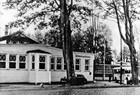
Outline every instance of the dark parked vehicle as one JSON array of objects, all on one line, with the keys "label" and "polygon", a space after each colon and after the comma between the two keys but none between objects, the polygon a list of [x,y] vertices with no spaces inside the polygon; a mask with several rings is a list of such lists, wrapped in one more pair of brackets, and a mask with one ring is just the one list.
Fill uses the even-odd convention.
[{"label": "dark parked vehicle", "polygon": [[[87,83],[87,80],[84,75],[80,74],[76,74],[74,79],[73,80],[72,86],[73,85],[78,85]],[[67,78],[65,77],[63,78],[62,78],[59,80],[63,83],[66,83],[67,82]]]}]

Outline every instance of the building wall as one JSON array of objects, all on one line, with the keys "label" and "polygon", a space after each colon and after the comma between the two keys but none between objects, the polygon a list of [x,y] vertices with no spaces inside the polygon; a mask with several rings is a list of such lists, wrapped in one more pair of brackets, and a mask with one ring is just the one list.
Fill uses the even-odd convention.
[{"label": "building wall", "polygon": [[[30,44],[30,45],[15,44],[13,45],[8,44],[4,44],[0,46],[0,53],[6,53],[8,57],[9,54],[17,54],[18,57],[20,55],[18,54],[23,54],[27,56],[27,60],[26,69],[24,69],[22,70],[18,68],[19,64],[18,64],[19,62],[17,60],[17,65],[16,69],[13,70],[8,68],[9,67],[8,58],[6,60],[6,67],[5,69],[1,69],[0,67],[0,82],[31,82],[35,83],[42,82],[53,82],[60,81],[61,78],[66,76],[66,70],[64,70],[64,65],[62,51],[63,50],[51,47],[47,47],[43,45]],[[80,59],[80,63],[79,68],[81,69],[75,71],[76,74],[82,74],[86,77],[88,81],[93,81],[93,68],[94,64],[93,62],[94,58],[93,54],[89,53],[75,52],[73,53],[74,59],[74,67],[76,64],[76,59]],[[37,69],[35,70],[31,70],[31,61],[30,54],[27,54],[27,51],[34,50],[35,50],[38,49],[46,51],[51,53],[48,58],[47,61],[47,69],[45,70],[41,70]],[[56,57],[55,58],[54,69],[51,69],[50,56]],[[61,63],[61,69],[59,70],[58,71],[57,58],[62,58]],[[85,60],[89,60],[89,69],[87,70],[85,70]],[[36,65],[36,68],[38,68],[38,65]],[[38,56],[39,54],[35,55]],[[37,60],[36,62],[38,63]]]},{"label": "building wall", "polygon": [[28,82],[28,71],[26,70],[11,70],[5,69],[7,70],[0,70],[0,83],[6,83],[9,82],[7,83],[14,82]]},{"label": "building wall", "polygon": [[45,82],[50,83],[51,82],[50,77],[51,77],[50,72],[46,71],[39,71],[35,73],[37,74],[36,77],[36,83],[42,83],[40,82],[47,83]]},{"label": "building wall", "polygon": [[[74,58],[74,68],[76,63],[76,61],[75,63],[76,59],[80,59],[80,69],[79,70],[75,70],[75,74],[82,74],[86,77],[88,81],[93,81],[93,76],[94,78],[93,73],[94,75],[93,69],[93,65],[94,67],[93,62],[94,58],[93,54],[89,53],[76,52],[73,54]],[[65,71],[63,66],[62,69],[63,70],[57,70],[55,67],[55,70],[51,70],[51,79],[53,82],[60,81],[61,78],[66,77],[66,69]],[[85,60],[89,60],[90,64],[89,62],[89,70],[85,70]],[[54,56],[56,57],[60,57],[60,55],[58,56]],[[64,66],[63,60],[62,63]],[[56,63],[56,59],[55,57],[55,61]]]},{"label": "building wall", "polygon": [[[94,69],[93,71],[94,65],[93,66],[94,62],[93,64],[94,60],[93,62],[94,58],[94,55],[90,53],[86,53],[80,52],[82,53],[76,52],[74,54],[74,61],[75,63],[76,59],[80,59],[81,61],[81,67],[80,65],[81,69],[80,71],[75,71],[76,74],[82,74],[86,77],[88,81],[93,81],[94,73]],[[89,64],[90,62],[89,66],[89,70],[85,70],[85,60],[89,60]]]},{"label": "building wall", "polygon": [[36,83],[36,72],[34,71],[29,71],[29,81],[28,82],[32,83]]}]

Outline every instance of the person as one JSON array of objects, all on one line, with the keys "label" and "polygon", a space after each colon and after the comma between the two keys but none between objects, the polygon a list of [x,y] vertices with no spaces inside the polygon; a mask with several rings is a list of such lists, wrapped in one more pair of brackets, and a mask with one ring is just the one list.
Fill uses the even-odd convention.
[{"label": "person", "polygon": [[126,84],[128,84],[128,75],[126,78]]},{"label": "person", "polygon": [[111,82],[111,73],[109,76],[109,82]]}]

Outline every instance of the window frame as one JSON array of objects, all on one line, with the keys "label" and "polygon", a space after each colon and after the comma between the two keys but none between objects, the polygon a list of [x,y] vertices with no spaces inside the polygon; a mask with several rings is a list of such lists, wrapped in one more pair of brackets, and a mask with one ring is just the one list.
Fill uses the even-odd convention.
[{"label": "window frame", "polygon": [[[46,57],[48,56],[45,55],[39,55],[39,70],[47,70],[46,69]],[[42,62],[40,61],[40,57],[42,56],[45,57],[44,61],[45,60],[44,62]],[[40,68],[41,65],[45,65],[43,67],[43,69]]]},{"label": "window frame", "polygon": [[[56,70],[63,70],[62,69],[62,57],[56,57]],[[60,58],[61,60],[61,62],[57,62],[59,61],[58,58]],[[58,66],[61,67],[60,69],[58,69]]]},{"label": "window frame", "polygon": [[[90,71],[90,59],[86,59],[85,60],[85,71]],[[86,64],[86,60],[88,61],[88,64]],[[88,67],[88,70],[86,70],[86,67]]]},{"label": "window frame", "polygon": [[[32,54],[31,57],[31,70],[35,70],[35,58],[36,58],[34,54]],[[33,57],[34,55],[34,59],[33,61]],[[33,64],[34,64],[34,65],[33,66]]]},{"label": "window frame", "polygon": [[5,55],[5,60],[0,60],[0,64],[2,64],[4,63],[4,67],[3,68],[3,64],[2,67],[0,67],[0,69],[5,69],[6,67],[6,62],[7,54],[5,53],[0,53],[0,55]]},{"label": "window frame", "polygon": [[64,63],[64,70],[67,70],[67,66],[65,62]]},{"label": "window frame", "polygon": [[[50,70],[54,70],[55,70],[55,61],[56,57],[52,56],[50,58]],[[54,62],[52,62],[52,57],[54,60]],[[53,65],[53,69],[52,69],[52,65]]]},{"label": "window frame", "polygon": [[[75,71],[80,71],[81,69],[81,59],[80,58],[76,58],[75,60]],[[79,60],[79,64],[78,65],[76,60]],[[79,70],[76,69],[77,67],[78,66],[79,66]]]},{"label": "window frame", "polygon": [[[16,69],[17,67],[17,54],[9,54],[9,65],[9,69]],[[15,57],[15,61],[10,61],[10,57],[11,55],[15,55],[16,59]],[[12,67],[10,67],[10,64],[13,64],[14,62],[15,66],[14,68]],[[10,62],[11,62],[12,63],[10,63]]]},{"label": "window frame", "polygon": [[[19,69],[26,69],[27,59],[27,55],[23,54],[19,54]],[[20,61],[20,56],[24,57],[23,56],[25,57],[25,61]],[[21,63],[22,64],[24,64],[24,68],[20,68]]]}]

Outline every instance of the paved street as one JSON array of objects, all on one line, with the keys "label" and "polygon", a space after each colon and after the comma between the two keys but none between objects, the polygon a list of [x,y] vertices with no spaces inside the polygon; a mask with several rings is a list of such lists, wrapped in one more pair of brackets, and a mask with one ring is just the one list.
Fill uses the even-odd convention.
[{"label": "paved street", "polygon": [[70,89],[72,88],[68,89],[70,88],[63,89],[47,90],[43,89],[41,90],[42,89],[34,90],[36,89],[30,90],[19,90],[7,91],[9,90],[2,91],[1,90],[0,95],[139,95],[140,91],[140,87],[124,87],[120,88],[99,88],[83,89]]},{"label": "paved street", "polygon": [[123,85],[117,84],[113,82],[107,82],[102,81],[95,83],[91,83],[83,85],[67,87],[60,85],[61,84],[55,85],[44,85],[44,88],[43,88],[38,85],[22,84],[1,84],[0,87],[0,95],[139,95],[140,91],[140,86]]}]

